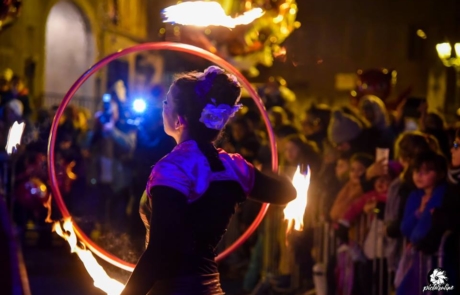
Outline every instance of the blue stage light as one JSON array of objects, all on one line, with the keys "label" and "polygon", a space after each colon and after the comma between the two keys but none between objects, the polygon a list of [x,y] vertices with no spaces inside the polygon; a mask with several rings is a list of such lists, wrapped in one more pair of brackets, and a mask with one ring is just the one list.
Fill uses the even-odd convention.
[{"label": "blue stage light", "polygon": [[142,113],[146,110],[147,106],[147,105],[144,99],[138,98],[139,99],[135,99],[133,103],[133,107],[134,111],[138,113]]},{"label": "blue stage light", "polygon": [[107,103],[111,101],[111,95],[107,93],[103,95],[103,102],[106,102]]}]

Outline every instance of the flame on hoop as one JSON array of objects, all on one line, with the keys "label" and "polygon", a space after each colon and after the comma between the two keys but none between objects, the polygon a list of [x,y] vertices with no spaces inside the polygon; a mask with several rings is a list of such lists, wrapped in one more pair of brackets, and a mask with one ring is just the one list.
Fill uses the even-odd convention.
[{"label": "flame on hoop", "polygon": [[304,224],[303,218],[307,204],[308,195],[308,191],[310,184],[310,169],[308,166],[306,174],[302,174],[300,171],[300,166],[298,166],[293,178],[292,182],[297,192],[297,195],[295,199],[289,203],[288,203],[283,212],[285,220],[289,220],[288,221],[287,233],[289,233],[293,228],[298,231],[302,231]]},{"label": "flame on hoop", "polygon": [[229,28],[234,28],[239,25],[246,25],[251,23],[262,16],[265,12],[260,8],[254,8],[234,18],[228,16],[220,4],[216,2],[196,1],[191,2],[185,2],[165,8],[163,11],[165,23],[173,23],[200,27],[215,26],[221,26]]},{"label": "flame on hoop", "polygon": [[72,221],[69,219],[65,219],[63,223],[59,222],[55,222],[53,225],[53,231],[63,238],[69,243],[72,253],[76,253],[84,265],[94,282],[94,286],[102,290],[108,295],[120,295],[124,288],[124,285],[118,281],[111,278],[97,261],[90,251],[78,245],[77,237],[74,231]]}]

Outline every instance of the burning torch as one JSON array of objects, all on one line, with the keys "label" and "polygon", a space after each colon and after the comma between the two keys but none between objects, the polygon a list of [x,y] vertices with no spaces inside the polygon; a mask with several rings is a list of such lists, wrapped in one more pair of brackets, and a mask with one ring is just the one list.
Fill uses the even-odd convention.
[{"label": "burning torch", "polygon": [[7,141],[6,150],[9,156],[10,155],[17,151],[17,147],[20,145],[22,137],[25,127],[25,123],[18,123],[16,120],[10,128]]},{"label": "burning torch", "polygon": [[[1,240],[1,245],[2,249],[7,249],[0,258],[4,262],[9,262],[2,265],[4,272],[0,281],[2,284],[2,290],[6,294],[14,294],[18,293],[26,295],[30,295],[31,293],[27,277],[27,273],[23,259],[22,252],[19,246],[13,226],[9,216],[6,201],[0,198],[0,234],[7,239]],[[25,125],[24,123],[14,122],[9,131],[8,136],[7,143],[5,148],[9,157],[16,151],[19,144],[20,144]],[[5,186],[8,180],[7,173],[7,166],[5,166],[3,170],[3,183]],[[11,184],[13,184],[14,178],[14,168],[15,164],[13,160],[12,169]],[[14,204],[11,199],[11,204]]]},{"label": "burning torch", "polygon": [[281,262],[280,269],[291,274],[291,289],[295,289],[299,287],[299,267],[295,261],[295,253],[293,243],[289,243],[295,238],[297,232],[303,231],[304,225],[304,215],[308,200],[308,192],[310,184],[310,178],[311,174],[309,166],[304,174],[302,173],[299,165],[292,179],[293,186],[295,187],[297,194],[294,200],[287,204],[283,211],[284,215],[284,219],[287,223],[285,234],[285,247],[281,246],[281,253],[282,257]]},{"label": "burning torch", "polygon": [[[15,175],[15,171],[16,161],[14,157],[11,157],[12,154],[16,153],[21,142],[23,133],[25,128],[25,122],[19,123],[15,121],[9,130],[7,139],[7,143],[5,148],[7,153],[10,158],[11,162],[11,169],[10,188],[12,192],[14,189]],[[8,183],[7,170],[8,169],[4,169],[3,176],[3,184],[5,187],[5,193],[7,192],[6,185]],[[11,200],[10,204],[12,210],[13,201]]]},{"label": "burning torch", "polygon": [[[84,264],[94,281],[94,285],[105,292],[109,295],[119,295],[124,288],[123,284],[109,277],[102,267],[98,263],[90,251],[82,247],[77,244],[77,238],[73,230],[73,226],[71,220],[64,220],[62,227],[60,222],[55,222],[53,228],[56,233],[68,241],[71,248],[71,252],[77,254]],[[6,149],[7,153],[10,155],[16,151],[20,143],[26,125],[23,123],[14,122],[9,131]],[[46,222],[53,222],[50,218],[51,198],[49,198],[45,205],[49,210]]]},{"label": "burning torch", "polygon": [[297,231],[302,231],[304,226],[304,214],[307,204],[308,195],[308,191],[310,184],[310,169],[308,166],[305,174],[301,173],[299,165],[293,177],[292,183],[296,190],[297,194],[296,198],[287,205],[283,211],[284,215],[284,219],[288,221],[286,232],[287,236],[293,229]]}]

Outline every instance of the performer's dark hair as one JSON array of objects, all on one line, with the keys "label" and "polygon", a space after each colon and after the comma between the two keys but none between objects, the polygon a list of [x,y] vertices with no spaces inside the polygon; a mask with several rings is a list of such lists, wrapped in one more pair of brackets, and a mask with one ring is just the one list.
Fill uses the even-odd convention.
[{"label": "performer's dark hair", "polygon": [[216,105],[225,104],[230,106],[234,106],[241,96],[241,87],[238,82],[233,81],[231,77],[224,73],[208,73],[204,78],[200,78],[204,74],[197,72],[192,72],[181,74],[176,77],[173,83],[175,90],[173,97],[176,113],[184,118],[188,125],[188,130],[192,139],[199,143],[207,143],[216,141],[222,131],[208,128],[200,121],[201,113],[207,104],[213,104],[212,99],[214,99]]}]

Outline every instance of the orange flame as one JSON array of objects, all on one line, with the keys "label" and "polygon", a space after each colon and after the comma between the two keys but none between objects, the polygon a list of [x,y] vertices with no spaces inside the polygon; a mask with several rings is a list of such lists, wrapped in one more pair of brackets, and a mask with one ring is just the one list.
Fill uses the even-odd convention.
[{"label": "orange flame", "polygon": [[[51,219],[52,209],[52,198],[51,194],[50,194],[47,201],[43,204],[44,206],[47,210],[47,215],[45,221],[47,223],[53,223],[53,220]],[[46,187],[45,188],[46,190]]]},{"label": "orange flame", "polygon": [[89,274],[92,278],[94,282],[94,286],[100,289],[109,295],[120,295],[124,288],[124,285],[118,281],[109,277],[105,270],[103,268],[97,261],[90,251],[78,245],[77,237],[74,231],[72,221],[68,219],[62,222],[55,222],[53,226],[53,231],[63,238],[69,243],[72,253],[76,253],[84,265]]},{"label": "orange flame", "polygon": [[306,175],[300,172],[300,167],[298,166],[293,178],[292,182],[297,192],[297,195],[295,199],[289,203],[288,203],[283,212],[284,214],[284,219],[288,220],[287,233],[289,233],[293,228],[297,231],[302,231],[304,225],[303,218],[307,204],[308,195],[308,191],[310,184],[310,168],[308,167]]},{"label": "orange flame", "polygon": [[165,20],[163,21],[166,23],[173,23],[200,27],[215,26],[221,26],[229,28],[233,28],[239,25],[244,25],[249,24],[263,15],[264,11],[260,8],[255,8],[248,11],[243,14],[233,18],[227,15],[225,11],[220,4],[216,2],[200,1],[194,1],[190,2],[185,2],[165,8],[163,12]]},{"label": "orange flame", "polygon": [[76,166],[76,162],[74,161],[73,161],[67,165],[65,169],[67,177],[71,180],[75,180],[77,179],[77,175],[73,172],[73,168]]}]

